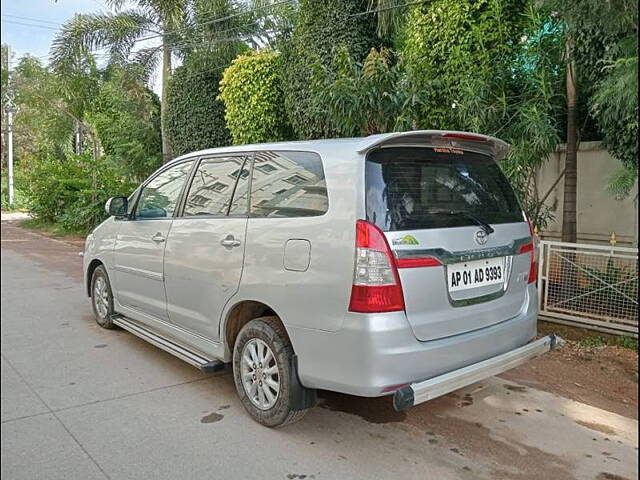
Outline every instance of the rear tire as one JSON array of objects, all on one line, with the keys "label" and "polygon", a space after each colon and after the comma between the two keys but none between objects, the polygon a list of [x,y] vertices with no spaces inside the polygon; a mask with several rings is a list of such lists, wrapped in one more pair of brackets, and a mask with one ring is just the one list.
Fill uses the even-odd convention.
[{"label": "rear tire", "polygon": [[293,350],[287,335],[277,317],[272,316],[255,319],[247,323],[239,333],[234,346],[233,359],[233,369],[235,385],[242,404],[254,420],[268,427],[278,427],[293,423],[301,419],[309,409],[292,410],[290,397],[291,385],[291,370]]},{"label": "rear tire", "polygon": [[97,324],[103,328],[108,329],[115,329],[116,327],[112,320],[114,314],[113,299],[112,291],[108,275],[104,266],[100,265],[94,270],[91,281],[91,298],[92,308]]}]

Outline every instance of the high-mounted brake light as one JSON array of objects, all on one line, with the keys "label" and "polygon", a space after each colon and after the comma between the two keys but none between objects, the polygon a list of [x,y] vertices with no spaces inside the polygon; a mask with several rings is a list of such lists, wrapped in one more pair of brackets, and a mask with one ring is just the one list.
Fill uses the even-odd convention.
[{"label": "high-mounted brake light", "polygon": [[457,133],[451,132],[453,133],[446,133],[442,134],[443,138],[455,139],[475,141],[486,142],[487,138],[483,136],[469,133]]},{"label": "high-mounted brake light", "polygon": [[528,278],[528,283],[532,283],[536,282],[537,278],[537,271],[538,267],[537,262],[537,255],[535,243],[536,241],[535,234],[531,222],[528,217],[526,217],[531,237],[531,242],[524,245],[520,248],[519,252],[520,254],[530,252],[530,268]]},{"label": "high-mounted brake light", "polygon": [[373,313],[397,311],[402,311],[405,307],[402,289],[396,265],[389,245],[382,231],[374,225],[364,220],[358,220],[356,226],[356,259],[354,269],[354,276],[349,307],[349,311],[363,313]]}]

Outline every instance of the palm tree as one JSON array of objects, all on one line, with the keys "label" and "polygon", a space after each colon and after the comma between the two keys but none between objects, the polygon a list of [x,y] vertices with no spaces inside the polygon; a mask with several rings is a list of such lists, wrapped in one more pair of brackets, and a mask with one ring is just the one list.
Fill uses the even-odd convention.
[{"label": "palm tree", "polygon": [[[131,3],[124,0],[106,0],[107,4],[114,11],[91,14],[79,14],[64,25],[53,41],[51,51],[51,62],[54,69],[64,72],[71,65],[75,65],[95,49],[106,49],[110,58],[110,63],[125,63],[131,60],[142,66],[146,76],[158,66],[160,56],[162,60],[161,125],[163,162],[171,160],[171,149],[166,129],[165,118],[167,85],[172,73],[172,43],[179,31],[185,24],[190,1],[186,0],[136,0],[134,7],[123,9],[124,5]],[[159,44],[149,47],[144,47],[134,50],[134,47],[139,41],[159,40]]]}]

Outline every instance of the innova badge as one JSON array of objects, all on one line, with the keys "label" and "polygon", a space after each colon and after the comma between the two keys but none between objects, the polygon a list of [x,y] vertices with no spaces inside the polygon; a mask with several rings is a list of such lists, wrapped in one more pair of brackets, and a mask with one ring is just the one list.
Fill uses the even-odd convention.
[{"label": "innova badge", "polygon": [[474,237],[475,242],[480,245],[484,245],[487,243],[488,239],[488,234],[483,230],[479,230],[475,232]]}]

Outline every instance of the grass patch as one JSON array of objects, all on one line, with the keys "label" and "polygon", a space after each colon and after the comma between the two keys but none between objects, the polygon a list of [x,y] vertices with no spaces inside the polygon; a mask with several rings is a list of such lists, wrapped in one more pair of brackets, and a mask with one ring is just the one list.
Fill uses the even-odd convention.
[{"label": "grass patch", "polygon": [[72,232],[65,229],[60,225],[54,222],[49,222],[33,218],[24,220],[19,224],[21,227],[42,232],[42,233],[57,237],[71,237],[75,240],[79,237],[85,238],[85,235],[79,232]]},{"label": "grass patch", "polygon": [[638,342],[636,338],[626,335],[622,335],[617,338],[617,345],[621,347],[626,348],[637,351],[638,349]]},{"label": "grass patch", "polygon": [[2,211],[7,213],[18,212],[23,212],[27,210],[27,201],[26,196],[20,186],[19,173],[16,180],[16,176],[14,173],[14,193],[13,204],[9,205],[8,200],[8,180],[7,175],[3,173],[0,183],[0,207]]},{"label": "grass patch", "polygon": [[617,346],[637,351],[638,349],[638,344],[637,339],[628,335],[610,336],[605,337],[592,335],[582,338],[578,343],[581,348],[596,348],[610,346]]},{"label": "grass patch", "polygon": [[580,340],[579,343],[580,347],[585,348],[590,348],[603,347],[608,345],[608,343],[603,336],[589,336]]}]

